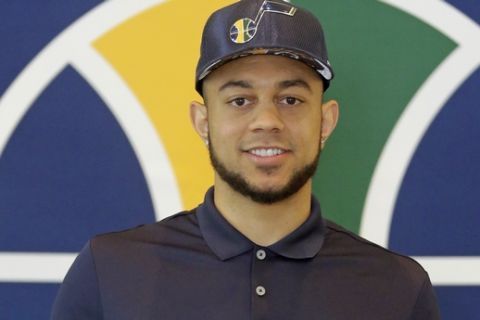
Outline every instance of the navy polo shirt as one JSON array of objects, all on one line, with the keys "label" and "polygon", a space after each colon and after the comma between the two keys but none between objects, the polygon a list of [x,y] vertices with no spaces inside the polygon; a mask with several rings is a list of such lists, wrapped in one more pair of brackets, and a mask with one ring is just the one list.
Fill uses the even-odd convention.
[{"label": "navy polo shirt", "polygon": [[246,320],[250,319],[275,320],[289,319],[368,320],[376,319],[421,320],[440,319],[434,293],[427,274],[414,260],[394,253],[367,241],[323,218],[317,201],[312,197],[311,213],[306,221],[293,232],[271,246],[261,247],[251,242],[227,222],[214,206],[212,188],[206,194],[204,203],[194,210],[177,214],[154,224],[146,225],[124,231],[97,236],[86,245],[75,261],[64,280],[53,308],[52,319],[58,320],[81,319],[98,319],[121,320],[125,319],[204,320]]}]

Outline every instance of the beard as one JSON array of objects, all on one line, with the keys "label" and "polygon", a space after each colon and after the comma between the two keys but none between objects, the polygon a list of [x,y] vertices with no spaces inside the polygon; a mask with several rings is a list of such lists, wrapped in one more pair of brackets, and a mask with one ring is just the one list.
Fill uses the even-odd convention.
[{"label": "beard", "polygon": [[[278,189],[271,188],[263,190],[254,186],[243,176],[239,173],[229,169],[218,157],[209,137],[208,138],[208,149],[211,163],[214,169],[225,182],[234,190],[244,196],[249,198],[255,202],[262,204],[272,204],[286,199],[298,192],[316,172],[321,151],[320,145],[319,144],[317,154],[312,162],[297,170],[293,173],[286,185]],[[276,169],[268,168],[263,169],[267,174],[271,174]]]}]

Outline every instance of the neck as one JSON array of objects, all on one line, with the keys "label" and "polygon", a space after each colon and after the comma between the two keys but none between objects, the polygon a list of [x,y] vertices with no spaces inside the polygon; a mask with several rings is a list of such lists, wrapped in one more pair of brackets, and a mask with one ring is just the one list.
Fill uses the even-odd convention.
[{"label": "neck", "polygon": [[229,223],[245,236],[258,245],[263,246],[268,246],[278,241],[293,231],[298,227],[308,218],[311,208],[311,179],[296,193],[287,199],[271,204],[263,204],[255,202],[235,191],[227,184],[222,180],[216,177],[214,197],[214,201],[217,208]]}]

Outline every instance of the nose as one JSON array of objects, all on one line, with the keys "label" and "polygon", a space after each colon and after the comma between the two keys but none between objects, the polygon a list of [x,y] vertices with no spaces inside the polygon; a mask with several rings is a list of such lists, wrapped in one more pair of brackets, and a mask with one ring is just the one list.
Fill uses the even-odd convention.
[{"label": "nose", "polygon": [[250,129],[253,131],[281,131],[284,127],[284,123],[280,111],[277,106],[273,103],[265,103],[261,104],[258,104],[255,109],[253,115],[252,120],[250,124]]}]

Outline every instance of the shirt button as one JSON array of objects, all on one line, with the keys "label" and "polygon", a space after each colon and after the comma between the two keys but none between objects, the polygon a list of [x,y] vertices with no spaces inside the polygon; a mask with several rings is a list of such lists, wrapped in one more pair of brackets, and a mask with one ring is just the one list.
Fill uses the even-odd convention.
[{"label": "shirt button", "polygon": [[266,289],[262,286],[257,286],[256,289],[256,294],[259,296],[264,296],[266,293]]},{"label": "shirt button", "polygon": [[264,260],[266,258],[266,254],[265,250],[261,249],[259,249],[258,251],[257,249],[256,256],[258,260]]}]

